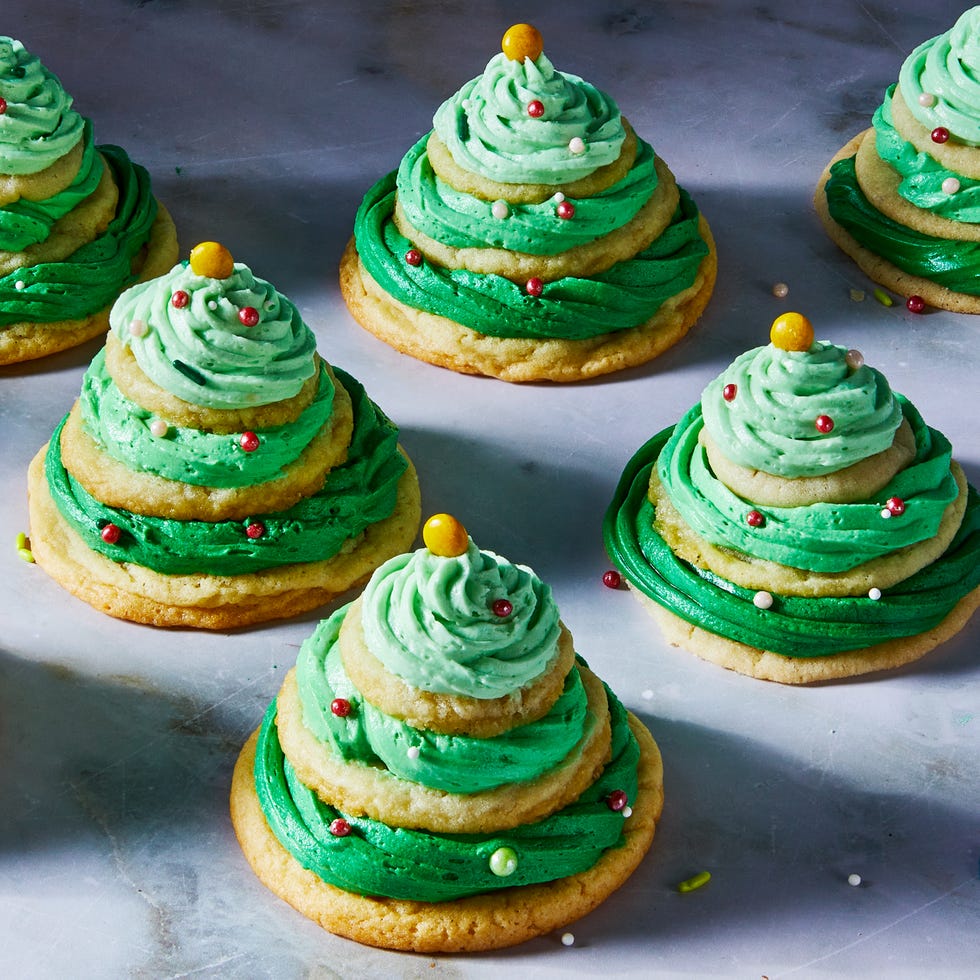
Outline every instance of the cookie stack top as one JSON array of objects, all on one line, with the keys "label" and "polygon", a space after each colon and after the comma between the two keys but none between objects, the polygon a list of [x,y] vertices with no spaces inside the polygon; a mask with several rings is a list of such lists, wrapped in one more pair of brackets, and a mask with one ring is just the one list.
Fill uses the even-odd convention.
[{"label": "cookie stack top", "polygon": [[657,435],[633,458],[606,519],[607,546],[636,587],[683,619],[749,646],[791,657],[823,657],[917,634],[941,622],[955,605],[980,583],[980,502],[953,459],[949,442],[856,351],[815,339],[807,318],[792,313],[776,318],[770,345],[746,352],[705,388],[700,401],[673,428]]},{"label": "cookie stack top", "polygon": [[919,45],[903,62],[897,83],[890,86],[868,129],[842,149],[823,176],[816,195],[816,205],[833,238],[876,280],[908,296],[912,294],[936,306],[963,312],[980,312],[980,121],[980,6],[965,11],[948,31]]},{"label": "cookie stack top", "polygon": [[[618,853],[627,839],[625,866],[599,887],[603,897],[623,880],[646,851],[661,804],[659,777],[640,763],[640,737],[646,745],[650,737],[576,655],[549,588],[530,569],[478,548],[449,515],[438,515],[425,524],[426,547],[390,560],[375,572],[361,597],[323,622],[302,649],[257,737],[254,786],[265,820],[282,847],[327,885],[353,894],[409,901],[405,923],[424,906],[559,880],[591,871],[610,849]],[[403,948],[408,924],[374,932],[321,919],[322,924],[364,941]],[[497,920],[492,945],[507,945],[546,929],[532,915],[512,929]],[[432,939],[433,926],[417,931],[418,948],[467,948],[466,935]],[[561,922],[582,913],[576,896],[569,907],[550,910]]]},{"label": "cookie stack top", "polygon": [[[46,458],[47,491],[64,523],[103,560],[92,574],[111,580],[113,563],[133,564],[154,574],[137,586],[128,618],[140,618],[139,593],[169,607],[168,588],[183,578],[203,596],[210,588],[228,592],[225,620],[238,624],[288,614],[270,597],[286,592],[306,595],[308,608],[349,587],[413,538],[417,527],[417,483],[397,445],[398,432],[355,380],[319,357],[314,336],[291,301],[215,242],[206,242],[164,276],[128,289],[113,307],[108,342],[86,371],[78,401],[56,432]],[[355,572],[326,584],[319,572],[335,556],[349,560],[369,530],[404,510],[398,532]],[[205,604],[191,625],[218,626],[223,614]],[[147,621],[166,623],[176,609],[146,612]],[[403,476],[413,485],[411,505],[404,498]],[[267,571],[269,581],[245,583]]]},{"label": "cookie stack top", "polygon": [[106,329],[103,313],[122,289],[142,274],[155,275],[171,265],[177,254],[173,224],[151,195],[147,171],[133,165],[123,150],[113,146],[94,146],[92,123],[78,113],[57,77],[17,40],[0,36],[0,363],[30,359],[79,343]]}]

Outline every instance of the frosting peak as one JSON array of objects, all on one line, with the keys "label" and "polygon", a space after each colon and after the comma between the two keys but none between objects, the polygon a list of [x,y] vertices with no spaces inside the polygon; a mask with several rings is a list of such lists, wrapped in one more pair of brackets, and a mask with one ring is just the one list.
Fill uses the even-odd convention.
[{"label": "frosting peak", "polygon": [[539,676],[556,654],[560,628],[558,610],[550,590],[530,569],[480,549],[469,539],[465,553],[449,557],[434,555],[427,547],[392,559],[376,571],[364,592],[362,622],[367,647],[386,667],[412,685],[427,691],[489,699],[511,694]]},{"label": "frosting peak", "polygon": [[231,274],[223,278],[196,274],[188,263],[180,263],[164,276],[132,287],[121,295],[111,311],[110,326],[121,342],[130,347],[142,371],[155,383],[188,402],[216,409],[234,409],[271,403],[293,397],[314,372],[315,337],[293,304],[269,283],[257,277],[243,263],[234,263]]},{"label": "frosting peak", "polygon": [[[626,136],[620,113],[614,100],[577,76],[559,72],[543,52],[535,59],[513,60],[502,52],[491,59],[483,74],[465,84],[455,95],[441,105],[434,116],[434,129],[460,167],[501,182],[555,184],[574,181],[617,159]],[[529,111],[529,104],[537,102],[533,116]]]}]

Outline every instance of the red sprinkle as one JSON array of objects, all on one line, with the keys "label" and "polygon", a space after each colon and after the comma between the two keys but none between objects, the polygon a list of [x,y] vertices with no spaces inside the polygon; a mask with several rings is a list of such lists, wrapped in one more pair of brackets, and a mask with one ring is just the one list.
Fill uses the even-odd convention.
[{"label": "red sprinkle", "polygon": [[247,327],[253,327],[258,324],[260,318],[258,310],[253,307],[248,306],[239,310],[238,317],[241,323]]},{"label": "red sprinkle", "polygon": [[905,512],[906,504],[902,498],[895,496],[890,498],[886,502],[886,507],[891,514],[895,516],[900,516]]},{"label": "red sprinkle", "polygon": [[188,293],[183,290],[177,290],[172,294],[171,301],[172,306],[179,309],[187,306],[190,298]]},{"label": "red sprinkle", "polygon": [[338,837],[347,837],[351,832],[351,826],[344,818],[336,818],[329,824],[329,830],[332,835]]},{"label": "red sprinkle", "polygon": [[513,610],[512,604],[509,600],[501,598],[494,601],[492,605],[492,610],[495,615],[502,618],[509,616]]},{"label": "red sprinkle", "polygon": [[246,534],[249,539],[260,539],[266,532],[266,526],[262,523],[257,521],[249,524],[246,529]]},{"label": "red sprinkle", "polygon": [[240,438],[240,447],[246,452],[253,452],[257,450],[260,444],[258,436],[253,431],[245,431]]},{"label": "red sprinkle", "polygon": [[737,385],[733,383],[729,383],[724,386],[722,393],[724,400],[729,401],[729,402],[734,400],[737,394]]},{"label": "red sprinkle", "polygon": [[538,297],[542,294],[544,285],[543,281],[537,277],[532,277],[527,282],[525,288],[527,294],[533,297]]},{"label": "red sprinkle", "polygon": [[338,717],[346,717],[351,713],[352,707],[347,699],[337,697],[331,702],[330,709],[333,714]]},{"label": "red sprinkle", "polygon": [[746,516],[746,521],[749,526],[760,528],[765,526],[766,520],[763,514],[756,510],[750,510]]},{"label": "red sprinkle", "polygon": [[119,541],[122,532],[118,526],[112,523],[108,523],[102,527],[100,534],[102,538],[106,543],[113,544]]},{"label": "red sprinkle", "polygon": [[412,266],[417,267],[422,264],[422,255],[418,250],[413,248],[408,250],[405,254],[405,259],[406,263]]},{"label": "red sprinkle", "polygon": [[4,114],[7,109],[7,103],[4,98],[0,97],[0,114]]},{"label": "red sprinkle", "polygon": [[575,208],[573,204],[567,200],[559,203],[556,208],[556,213],[559,218],[567,220],[572,218],[575,213]]},{"label": "red sprinkle", "polygon": [[625,791],[618,789],[609,793],[606,799],[607,804],[610,809],[615,812],[623,811],[628,802],[628,797]]},{"label": "red sprinkle", "polygon": [[603,584],[610,589],[617,589],[620,587],[622,580],[620,573],[614,569],[606,570],[602,577]]},{"label": "red sprinkle", "polygon": [[545,109],[544,104],[539,100],[533,100],[527,104],[527,114],[533,118],[538,118],[544,115]]},{"label": "red sprinkle", "polygon": [[830,416],[824,415],[819,415],[815,421],[815,426],[819,432],[826,434],[831,432],[834,427],[834,421]]},{"label": "red sprinkle", "polygon": [[944,144],[949,140],[950,136],[949,130],[944,127],[936,127],[931,133],[931,138],[934,143],[940,144]]},{"label": "red sprinkle", "polygon": [[914,294],[908,297],[906,304],[907,309],[912,313],[919,314],[925,310],[926,303],[923,297]]}]

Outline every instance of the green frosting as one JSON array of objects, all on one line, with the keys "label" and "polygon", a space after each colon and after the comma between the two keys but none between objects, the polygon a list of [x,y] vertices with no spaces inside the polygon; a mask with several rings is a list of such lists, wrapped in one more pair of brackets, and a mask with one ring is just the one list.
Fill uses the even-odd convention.
[{"label": "green frosting", "polygon": [[841,159],[832,166],[830,177],[825,186],[828,207],[831,217],[862,245],[907,273],[929,279],[954,291],[970,295],[980,295],[980,242],[974,242],[930,237],[898,223],[881,213],[867,200],[856,180],[854,157]]},{"label": "green frosting", "polygon": [[[392,558],[375,571],[363,594],[362,624],[367,648],[386,668],[413,686],[428,691],[488,699],[504,696],[538,678],[556,655],[560,629],[559,614],[550,589],[530,569],[480,549],[470,540],[466,553],[456,557],[441,557],[424,548]],[[506,617],[495,614],[492,607],[498,598],[510,602],[513,610]]]},{"label": "green frosting", "polygon": [[[571,804],[541,821],[493,834],[454,835],[391,827],[366,817],[345,815],[320,800],[314,791],[303,785],[282,753],[275,725],[275,702],[270,706],[260,730],[255,761],[255,786],[266,820],[279,841],[303,866],[331,885],[358,894],[431,902],[446,901],[505,888],[556,880],[590,869],[608,849],[622,845],[623,813],[612,811],[605,800],[613,790],[623,790],[630,801],[636,797],[639,747],[628,726],[625,709],[607,688],[612,726],[612,758],[596,781]],[[504,878],[491,872],[490,857],[501,847],[511,848],[517,856],[516,870]],[[330,823],[341,816],[352,826],[349,836],[339,837],[330,834]]]},{"label": "green frosting", "polygon": [[7,103],[6,111],[0,115],[0,173],[15,175],[33,174],[44,170],[70,151],[82,136],[85,121],[71,106],[73,100],[65,91],[57,77],[18,41],[7,36],[0,36],[0,93]]},{"label": "green frosting", "polygon": [[[618,159],[626,135],[618,107],[610,97],[576,76],[557,71],[544,53],[536,59],[512,60],[501,52],[492,58],[481,75],[467,83],[437,109],[433,121],[434,129],[461,168],[503,183],[561,184],[577,180]],[[540,117],[531,117],[526,109],[530,101],[540,101],[545,109]],[[576,137],[584,141],[584,150],[577,154],[568,144]]]},{"label": "green frosting", "polygon": [[506,204],[506,218],[495,218],[492,213],[493,203],[455,189],[441,180],[434,172],[426,152],[427,134],[415,144],[403,158],[397,174],[398,201],[412,227],[444,245],[457,248],[498,248],[536,255],[552,255],[590,242],[627,224],[650,198],[658,183],[653,150],[647,142],[639,141],[636,161],[626,176],[603,192],[587,198],[566,198],[575,208],[573,220],[563,219],[556,214],[556,201],[552,198],[533,204]]},{"label": "green frosting", "polygon": [[[724,447],[726,457],[742,466],[787,478],[808,477],[832,473],[889,448],[902,419],[902,410],[883,374],[866,365],[853,370],[848,366],[846,349],[827,342],[815,342],[808,351],[786,351],[772,344],[746,351],[704,389],[701,400],[705,428],[717,446]],[[816,429],[815,420],[824,414],[833,420],[833,431],[824,434]],[[735,385],[735,396],[728,400],[723,395],[728,385]]]},{"label": "green frosting", "polygon": [[[354,429],[346,462],[330,471],[322,490],[280,513],[258,514],[245,521],[179,521],[141,515],[107,506],[92,498],[64,468],[60,452],[61,422],[53,435],[44,465],[50,493],[64,518],[78,532],[88,547],[117,562],[130,562],[167,574],[203,573],[213,575],[236,575],[295,563],[325,560],[337,554],[345,543],[394,511],[399,478],[408,464],[397,448],[398,430],[369,399],[360,383],[335,367],[337,377],[351,395],[354,408]],[[122,532],[115,544],[104,542],[99,531],[107,523],[114,523]],[[246,528],[255,520],[265,525],[265,535],[249,539]]]},{"label": "green frosting", "polygon": [[[899,81],[903,95],[911,112],[928,130],[942,125],[960,142],[973,146],[980,145],[980,7],[975,7],[963,13],[950,30],[919,45],[906,59],[900,71]],[[918,98],[923,94],[934,97],[934,105],[921,105]]]},{"label": "green frosting", "polygon": [[[905,140],[894,127],[891,104],[896,86],[891,86],[886,93],[885,100],[873,116],[877,152],[880,158],[891,166],[902,178],[897,190],[900,196],[916,206],[950,220],[972,223],[980,222],[980,181],[968,178],[945,168],[928,153],[921,152],[911,143]],[[958,190],[952,194],[942,189],[943,181],[954,177],[958,183]]]},{"label": "green frosting", "polygon": [[[189,402],[211,408],[224,409],[257,406],[287,399],[297,394],[314,371],[315,337],[292,302],[243,264],[235,263],[232,275],[222,279],[196,275],[187,262],[179,263],[167,275],[133,286],[120,296],[110,313],[110,327],[121,342],[130,347],[142,371],[159,386]],[[246,326],[239,317],[241,309],[253,308],[260,318],[254,326]],[[185,306],[175,306],[171,297],[180,290],[189,298]]]},{"label": "green frosting", "polygon": [[883,593],[878,601],[865,597],[825,598],[800,598],[775,595],[771,609],[759,609],[752,603],[755,593],[677,558],[653,527],[655,512],[647,496],[650,472],[674,430],[668,427],[640,448],[624,470],[604,519],[603,532],[608,554],[632,585],[682,619],[718,635],[758,648],[793,657],[819,657],[862,648],[889,640],[913,636],[936,627],[960,600],[980,584],[980,494],[970,487],[965,517],[948,550],[935,562]]},{"label": "green frosting", "polygon": [[[493,789],[506,784],[534,780],[560,764],[595,723],[587,709],[587,697],[577,669],[567,675],[563,692],[545,717],[494,737],[481,739],[417,729],[385,713],[363,699],[346,674],[337,641],[349,606],[345,606],[320,623],[314,634],[300,647],[296,673],[305,726],[338,757],[368,765],[383,766],[397,777],[447,792],[472,793]],[[351,713],[341,718],[330,711],[331,702],[340,696],[351,704]]]},{"label": "green frosting", "polygon": [[581,339],[638,326],[652,317],[664,301],[692,285],[708,248],[698,231],[698,210],[689,196],[681,188],[679,205],[670,225],[647,249],[591,278],[566,277],[546,283],[540,297],[530,297],[522,287],[500,276],[439,267],[427,262],[412,267],[403,257],[412,244],[397,231],[391,218],[395,200],[396,174],[392,173],[381,179],[366,195],[356,216],[355,229],[356,248],[370,276],[389,294],[406,305],[453,320],[488,336]]},{"label": "green frosting", "polygon": [[165,437],[154,436],[149,426],[159,417],[125,397],[106,369],[104,348],[94,358],[83,379],[80,398],[80,409],[86,430],[104,452],[135,470],[194,485],[213,487],[243,487],[266,482],[282,476],[285,467],[296,460],[330,417],[335,388],[325,365],[321,368],[319,386],[313,401],[294,422],[257,431],[259,450],[246,453],[241,449],[239,433],[223,434],[169,424]]},{"label": "green frosting", "polygon": [[[658,474],[668,495],[683,519],[696,533],[713,544],[735,550],[759,559],[818,572],[839,572],[935,536],[946,508],[958,496],[958,488],[950,470],[951,446],[943,435],[927,427],[914,407],[901,398],[901,406],[916,438],[916,459],[897,474],[872,500],[855,503],[816,503],[798,507],[754,506],[729,490],[711,471],[706,452],[697,438],[704,424],[700,405],[694,406],[678,424],[659,459]],[[882,517],[887,499],[899,496],[906,504],[901,516]],[[766,521],[762,527],[749,526],[745,517],[752,509],[761,513]]]},{"label": "green frosting", "polygon": [[79,319],[103,309],[116,299],[121,289],[135,281],[132,266],[133,259],[148,241],[159,208],[151,192],[149,176],[144,168],[133,164],[121,148],[109,145],[97,147],[111,169],[119,190],[119,198],[115,216],[101,236],[78,249],[64,260],[19,268],[0,278],[0,328],[23,321],[54,322]]},{"label": "green frosting", "polygon": [[84,142],[83,158],[78,173],[72,182],[62,191],[45,200],[37,201],[21,198],[0,208],[0,251],[20,252],[31,246],[47,240],[55,222],[67,214],[94,192],[101,179],[103,171],[101,160],[94,146],[91,125],[86,121],[83,138]]}]

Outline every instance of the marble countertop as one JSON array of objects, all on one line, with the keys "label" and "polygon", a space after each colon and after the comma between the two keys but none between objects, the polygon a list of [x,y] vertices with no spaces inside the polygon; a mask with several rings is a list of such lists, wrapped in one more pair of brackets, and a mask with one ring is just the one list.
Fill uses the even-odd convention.
[{"label": "marble countertop", "polygon": [[[327,357],[357,376],[398,424],[421,475],[424,511],[453,511],[481,545],[531,565],[551,584],[580,652],[651,729],[665,754],[666,806],[652,851],[627,886],[572,929],[574,946],[552,935],[494,955],[426,957],[371,950],[325,933],[262,888],[241,856],[226,811],[231,767],[319,614],[265,627],[219,634],[159,630],[111,620],[76,600],[15,554],[15,534],[27,528],[25,468],[74,398],[97,343],[35,364],[0,371],[0,498],[7,542],[0,554],[0,973],[22,977],[498,977],[503,970],[525,976],[965,976],[975,970],[980,918],[980,710],[980,620],[918,665],[884,676],[799,690],[739,677],[668,646],[635,598],[603,587],[602,514],[624,464],[642,441],[677,418],[736,353],[765,342],[772,318],[788,307],[808,314],[821,337],[861,349],[954,445],[972,483],[980,485],[977,383],[980,319],[933,311],[920,316],[873,301],[869,282],[825,237],[811,208],[812,187],[827,159],[869,119],[910,48],[953,24],[960,4],[706,0],[696,3],[418,3],[213,0],[209,3],[5,0],[1,31],[21,39],[58,74],[102,142],[118,143],[147,168],[178,226],[182,251],[214,237],[297,302]],[[485,66],[507,25],[533,19],[555,64],[608,90],[697,200],[719,243],[719,284],[702,322],[683,342],[647,367],[580,386],[519,386],[453,374],[399,355],[358,328],[341,301],[335,271],[361,195],[428,127],[437,104]],[[714,876],[706,888],[680,895],[675,884],[704,869]],[[790,285],[785,302],[771,296],[776,281]]]}]

